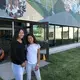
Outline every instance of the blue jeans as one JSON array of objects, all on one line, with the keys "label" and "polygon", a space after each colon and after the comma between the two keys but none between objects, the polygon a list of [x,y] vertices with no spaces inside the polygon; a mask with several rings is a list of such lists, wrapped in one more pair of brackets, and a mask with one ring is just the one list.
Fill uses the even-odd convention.
[{"label": "blue jeans", "polygon": [[27,63],[26,66],[27,76],[27,80],[31,80],[31,73],[33,69],[34,72],[37,80],[41,80],[40,70],[38,69],[36,72],[35,69],[36,64],[31,64]]},{"label": "blue jeans", "polygon": [[23,80],[24,67],[21,67],[21,65],[19,65],[12,63],[12,69],[15,79],[16,80]]}]

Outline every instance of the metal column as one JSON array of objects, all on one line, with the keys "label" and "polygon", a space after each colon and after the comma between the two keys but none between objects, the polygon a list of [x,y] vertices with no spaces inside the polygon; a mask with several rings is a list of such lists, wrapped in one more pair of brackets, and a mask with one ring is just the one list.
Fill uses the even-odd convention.
[{"label": "metal column", "polygon": [[12,23],[12,38],[14,35],[14,20]]}]

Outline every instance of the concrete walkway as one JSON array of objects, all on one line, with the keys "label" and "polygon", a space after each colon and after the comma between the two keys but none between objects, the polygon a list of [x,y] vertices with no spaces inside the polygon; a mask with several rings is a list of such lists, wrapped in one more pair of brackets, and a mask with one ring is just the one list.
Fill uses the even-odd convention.
[{"label": "concrete walkway", "polygon": [[[80,43],[72,43],[74,44],[69,44],[60,46],[54,47],[49,49],[49,54],[53,54],[56,53],[67,50],[78,47],[80,47]],[[41,50],[40,53],[42,54],[46,54],[46,50]]]},{"label": "concrete walkway", "polygon": [[[0,64],[0,77],[4,80],[10,80],[14,78],[11,67],[11,63],[10,62],[6,62],[8,63]],[[52,48],[49,49],[49,54],[53,54],[59,52],[67,50],[78,47],[80,47],[80,43],[73,43],[75,44],[70,44],[56,47]],[[48,64],[49,64],[49,63],[45,61],[41,61],[40,63],[40,67],[42,67]],[[40,50],[42,51],[40,52],[45,54],[47,52],[44,50]]]},{"label": "concrete walkway", "polygon": [[[6,62],[8,63],[0,64],[0,77],[4,80],[10,80],[14,78],[11,67],[11,62]],[[45,61],[41,60],[40,63],[40,67],[42,67],[48,65],[49,63]]]}]

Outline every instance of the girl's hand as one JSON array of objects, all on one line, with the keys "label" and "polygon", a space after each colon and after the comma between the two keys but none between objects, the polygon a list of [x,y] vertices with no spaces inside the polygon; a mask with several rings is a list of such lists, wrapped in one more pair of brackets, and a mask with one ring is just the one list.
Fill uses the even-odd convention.
[{"label": "girl's hand", "polygon": [[26,62],[24,62],[20,65],[23,67],[27,66],[26,65]]},{"label": "girl's hand", "polygon": [[39,68],[39,64],[36,64],[35,69],[36,72]]}]

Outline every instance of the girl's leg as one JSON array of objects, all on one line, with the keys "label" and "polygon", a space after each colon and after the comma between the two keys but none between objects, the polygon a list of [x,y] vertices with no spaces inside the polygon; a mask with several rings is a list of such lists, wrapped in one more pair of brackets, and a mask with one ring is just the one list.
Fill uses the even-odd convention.
[{"label": "girl's leg", "polygon": [[33,66],[33,70],[35,74],[37,80],[41,80],[40,70],[38,69],[36,72],[35,69],[36,64],[34,65]]},{"label": "girl's leg", "polygon": [[27,75],[27,80],[31,80],[31,76],[32,66],[31,64],[27,63],[26,67]]},{"label": "girl's leg", "polygon": [[23,80],[24,67],[19,66],[21,65],[17,65],[13,63],[12,62],[12,67],[13,73],[15,77],[16,80]]}]

